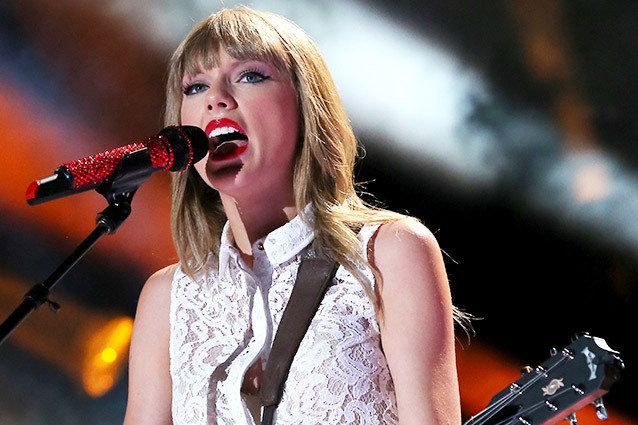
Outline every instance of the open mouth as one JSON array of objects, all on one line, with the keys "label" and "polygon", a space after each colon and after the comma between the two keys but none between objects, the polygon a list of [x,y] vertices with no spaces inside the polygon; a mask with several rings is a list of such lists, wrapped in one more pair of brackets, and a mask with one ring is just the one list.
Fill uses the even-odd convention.
[{"label": "open mouth", "polygon": [[213,129],[209,134],[211,160],[219,161],[234,158],[238,156],[245,151],[248,145],[248,137],[242,132],[236,128],[229,126],[224,126]]}]

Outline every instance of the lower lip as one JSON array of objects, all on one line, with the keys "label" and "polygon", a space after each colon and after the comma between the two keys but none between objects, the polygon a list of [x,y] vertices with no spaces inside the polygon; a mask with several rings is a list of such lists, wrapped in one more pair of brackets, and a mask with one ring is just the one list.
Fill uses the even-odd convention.
[{"label": "lower lip", "polygon": [[235,151],[228,154],[222,155],[218,155],[216,156],[211,154],[211,160],[215,162],[219,162],[234,159],[238,157],[247,150],[248,143],[247,143],[242,146],[238,147]]}]

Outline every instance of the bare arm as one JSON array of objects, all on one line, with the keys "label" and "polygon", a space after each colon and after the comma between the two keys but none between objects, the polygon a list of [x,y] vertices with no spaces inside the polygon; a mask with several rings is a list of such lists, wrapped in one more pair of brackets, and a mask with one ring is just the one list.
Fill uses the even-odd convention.
[{"label": "bare arm", "polygon": [[418,424],[461,424],[461,418],[459,394],[454,349],[454,338],[451,296],[441,253],[435,238],[424,226],[418,223],[405,220],[381,226],[372,246],[373,252],[372,261],[381,276],[379,290],[383,307],[380,323],[383,346],[395,387],[401,425]]},{"label": "bare arm", "polygon": [[150,277],[143,288],[139,299],[132,338],[129,360],[129,385],[127,409],[123,425],[142,425],[146,424],[161,425],[172,424],[171,411],[171,380],[169,370],[169,327],[170,287],[176,266],[170,266],[156,273]]}]

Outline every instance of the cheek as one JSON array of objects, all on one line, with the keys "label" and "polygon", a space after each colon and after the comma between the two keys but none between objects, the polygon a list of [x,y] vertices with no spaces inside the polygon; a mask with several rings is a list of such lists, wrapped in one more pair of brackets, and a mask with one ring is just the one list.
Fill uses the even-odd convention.
[{"label": "cheek", "polygon": [[296,152],[299,135],[299,114],[295,91],[288,92],[274,98],[274,102],[266,107],[266,104],[262,108],[263,111],[269,111],[265,118],[271,123],[271,127],[270,131],[274,134],[280,135],[281,148],[289,152]]},{"label": "cheek", "polygon": [[196,109],[192,102],[183,101],[180,109],[181,125],[198,125],[199,120],[196,115]]}]

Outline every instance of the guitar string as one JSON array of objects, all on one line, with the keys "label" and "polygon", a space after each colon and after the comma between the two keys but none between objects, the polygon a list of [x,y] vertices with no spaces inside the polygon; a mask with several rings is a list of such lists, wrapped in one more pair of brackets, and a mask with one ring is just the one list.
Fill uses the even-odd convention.
[{"label": "guitar string", "polygon": [[500,410],[506,405],[509,404],[530,386],[534,384],[543,377],[548,374],[556,367],[571,357],[563,351],[563,357],[543,372],[534,377],[520,388],[505,395],[499,400],[487,407],[483,412],[472,418],[467,422],[471,424],[476,422],[472,421],[475,419],[487,420],[492,418]]},{"label": "guitar string", "polygon": [[[517,416],[521,416],[533,410],[535,410],[545,405],[545,400],[538,402],[534,405],[530,406],[517,414]],[[553,399],[557,398],[568,392],[572,391],[571,387],[567,387],[562,390],[559,391],[552,396]]]},{"label": "guitar string", "polygon": [[[511,423],[519,423],[515,421],[517,421],[519,416],[522,416],[532,411],[540,408],[546,405],[544,400],[528,407],[521,412],[517,412],[516,417],[511,417],[492,425],[503,425]],[[557,398],[570,391],[571,387],[559,391],[553,395],[553,398]]]},{"label": "guitar string", "polygon": [[540,373],[534,377],[520,388],[505,395],[499,400],[486,408],[483,414],[485,420],[491,419],[494,415],[506,405],[509,404],[531,386],[548,374],[555,368],[571,356],[564,354],[564,356],[542,373]]},{"label": "guitar string", "polygon": [[484,420],[489,420],[505,406],[512,403],[512,402],[531,386],[544,377],[544,375],[548,374],[556,367],[569,358],[568,354],[564,356],[542,373],[541,372],[521,387],[505,395],[499,400],[486,408],[484,412],[483,411]]}]

